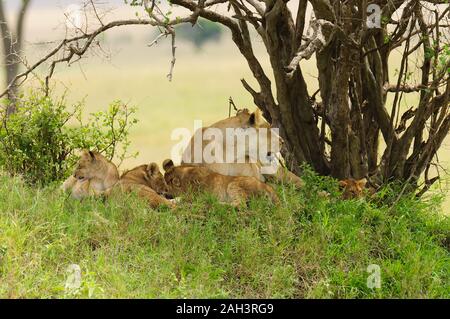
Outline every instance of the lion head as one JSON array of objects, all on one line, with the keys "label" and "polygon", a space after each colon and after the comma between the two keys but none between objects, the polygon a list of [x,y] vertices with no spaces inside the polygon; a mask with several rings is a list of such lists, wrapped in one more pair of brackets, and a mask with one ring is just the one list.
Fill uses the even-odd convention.
[{"label": "lion head", "polygon": [[128,183],[148,186],[152,189],[157,193],[163,195],[168,195],[168,187],[165,181],[164,177],[156,163],[151,163],[138,166],[126,172],[122,175],[121,180]]},{"label": "lion head", "polygon": [[362,196],[365,187],[367,182],[367,178],[365,178],[358,180],[352,179],[348,179],[339,181],[339,185],[343,190],[343,195],[344,199],[358,198]]},{"label": "lion head", "polygon": [[155,191],[160,194],[168,194],[169,189],[167,184],[162,173],[160,171],[159,167],[156,163],[152,163],[148,165],[147,164],[146,169],[145,179],[147,182],[149,187],[153,189]]},{"label": "lion head", "polygon": [[73,175],[76,179],[80,180],[84,180],[89,179],[96,177],[99,171],[103,165],[104,159],[100,153],[93,151],[84,150],[81,155]]},{"label": "lion head", "polygon": [[171,159],[166,159],[163,163],[163,168],[165,171],[164,178],[172,195],[177,196],[182,193],[181,182],[181,180],[177,173],[175,169],[175,165]]}]

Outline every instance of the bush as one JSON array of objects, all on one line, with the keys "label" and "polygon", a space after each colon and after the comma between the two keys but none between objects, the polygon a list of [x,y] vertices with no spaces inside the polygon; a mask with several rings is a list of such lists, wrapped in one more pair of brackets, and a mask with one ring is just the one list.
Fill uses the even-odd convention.
[{"label": "bush", "polygon": [[90,114],[86,123],[83,119],[83,103],[81,102],[68,108],[63,97],[57,100],[38,94],[32,93],[18,102],[18,111],[8,117],[4,114],[0,114],[2,121],[0,129],[0,167],[12,175],[20,175],[29,183],[42,185],[65,178],[77,160],[76,151],[80,149],[93,149],[102,153],[110,160],[116,158],[121,162],[129,156],[128,152],[129,142],[128,136],[129,130],[137,121],[133,116],[136,108],[131,108],[119,101],[112,102],[107,111]]}]

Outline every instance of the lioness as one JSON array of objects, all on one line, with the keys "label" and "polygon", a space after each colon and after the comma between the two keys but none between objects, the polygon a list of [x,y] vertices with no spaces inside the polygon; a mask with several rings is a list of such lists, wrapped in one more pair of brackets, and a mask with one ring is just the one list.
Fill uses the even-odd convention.
[{"label": "lioness", "polygon": [[148,165],[141,165],[122,174],[120,180],[115,188],[120,188],[121,191],[129,192],[136,191],[139,196],[147,200],[152,208],[155,208],[161,205],[165,205],[171,207],[175,206],[171,202],[159,194],[164,195],[168,193],[168,187],[162,174],[159,169],[158,165],[155,162]]},{"label": "lioness", "polygon": [[236,207],[244,203],[252,197],[262,196],[266,196],[275,204],[279,203],[278,196],[272,188],[255,178],[246,176],[228,176],[216,173],[205,167],[188,165],[175,166],[172,160],[168,159],[164,161],[163,166],[165,173],[164,177],[169,187],[169,192],[174,196],[178,196],[190,190],[197,191],[208,191],[217,196],[220,201],[227,202]]},{"label": "lioness", "polygon": [[[283,167],[279,167],[275,174],[270,175],[261,173],[262,165],[260,161],[247,157],[233,163],[227,163],[225,160],[221,162],[208,162],[202,157],[200,163],[195,163],[195,149],[194,145],[195,138],[199,133],[197,132],[191,139],[182,156],[182,164],[187,164],[192,165],[203,166],[217,173],[232,176],[251,176],[256,178],[263,182],[268,179],[272,179],[277,182],[288,182],[292,183],[298,187],[302,187],[304,183],[302,179]],[[232,128],[245,130],[251,128],[258,130],[262,128],[268,129],[267,141],[271,138],[271,132],[269,123],[264,119],[259,109],[252,113],[245,109],[238,111],[237,115],[217,122],[208,127],[202,128],[201,136],[203,136],[208,129],[217,129],[222,131],[223,136],[226,136],[226,128]],[[270,148],[270,145],[267,145],[267,161],[274,161],[274,154]],[[202,153],[211,141],[203,137],[200,144]],[[222,140],[220,146],[222,149],[222,154],[226,154],[226,141]],[[233,143],[233,148],[238,149],[238,143],[246,143],[245,139]],[[244,147],[248,149],[246,144]],[[281,138],[279,137],[281,143]]]},{"label": "lioness", "polygon": [[116,166],[99,153],[100,152],[84,150],[81,155],[73,175],[66,180],[61,187],[65,192],[70,192],[72,197],[77,199],[81,199],[88,196],[96,196],[104,194],[114,186],[119,179],[119,174]]}]

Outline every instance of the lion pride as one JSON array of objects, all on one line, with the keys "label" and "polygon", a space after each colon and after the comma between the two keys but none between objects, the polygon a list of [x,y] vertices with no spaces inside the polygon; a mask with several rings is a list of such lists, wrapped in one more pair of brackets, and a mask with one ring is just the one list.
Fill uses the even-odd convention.
[{"label": "lion pride", "polygon": [[164,161],[163,166],[165,173],[164,177],[169,187],[169,192],[174,196],[179,196],[189,191],[207,191],[215,195],[221,202],[227,202],[236,207],[246,203],[251,198],[264,196],[268,198],[275,204],[279,203],[278,197],[274,190],[268,185],[253,177],[243,176],[230,176],[219,174],[205,167],[200,166],[186,165],[175,166],[172,160],[168,159]]}]

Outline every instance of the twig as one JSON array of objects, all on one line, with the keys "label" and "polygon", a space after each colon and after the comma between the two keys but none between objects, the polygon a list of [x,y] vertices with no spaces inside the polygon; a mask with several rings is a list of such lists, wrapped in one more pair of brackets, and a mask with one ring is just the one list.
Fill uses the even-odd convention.
[{"label": "twig", "polygon": [[233,107],[235,112],[238,112],[238,110],[231,96],[229,98],[229,113],[228,117],[231,117],[231,107]]},{"label": "twig", "polygon": [[173,71],[175,66],[176,60],[176,54],[175,37],[175,33],[173,29],[170,29],[170,33],[172,38],[171,46],[172,44],[172,58],[170,66],[170,70],[167,76],[168,80],[171,81],[172,81],[173,75]]}]

